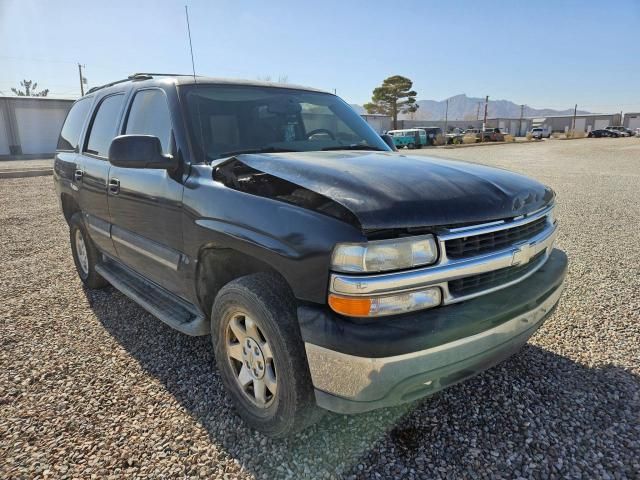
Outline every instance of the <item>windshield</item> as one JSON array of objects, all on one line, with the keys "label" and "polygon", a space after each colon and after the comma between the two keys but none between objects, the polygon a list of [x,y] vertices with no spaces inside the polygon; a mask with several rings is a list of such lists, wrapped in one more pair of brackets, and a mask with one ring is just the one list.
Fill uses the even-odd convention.
[{"label": "windshield", "polygon": [[192,139],[201,161],[209,162],[216,159],[242,153],[333,150],[356,149],[390,151],[390,149],[369,125],[340,98],[329,94],[281,88],[239,85],[200,85],[182,87]]}]

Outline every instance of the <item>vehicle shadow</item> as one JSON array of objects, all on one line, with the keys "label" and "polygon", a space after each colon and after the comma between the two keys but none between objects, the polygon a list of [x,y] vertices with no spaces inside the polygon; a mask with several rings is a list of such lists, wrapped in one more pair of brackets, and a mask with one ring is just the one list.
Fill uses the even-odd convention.
[{"label": "vehicle shadow", "polygon": [[[209,337],[188,337],[169,328],[111,287],[101,291],[85,291],[89,304],[104,327],[147,373],[155,378],[206,431],[212,444],[225,451],[258,478],[400,478],[410,474],[416,477],[470,477],[482,472],[506,472],[510,476],[549,478],[555,476],[589,476],[633,477],[639,474],[639,466],[626,464],[622,459],[632,457],[620,451],[640,451],[640,379],[632,373],[617,367],[590,368],[531,344],[527,345],[514,357],[476,377],[415,403],[354,416],[328,414],[316,425],[289,439],[271,440],[247,428],[235,414],[215,368]],[[260,452],[256,455],[247,455],[248,451]]]}]

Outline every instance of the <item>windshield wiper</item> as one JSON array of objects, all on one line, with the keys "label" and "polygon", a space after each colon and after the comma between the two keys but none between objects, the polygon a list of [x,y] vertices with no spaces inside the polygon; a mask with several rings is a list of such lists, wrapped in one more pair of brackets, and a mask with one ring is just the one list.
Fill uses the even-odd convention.
[{"label": "windshield wiper", "polygon": [[367,145],[351,144],[352,145],[347,145],[327,147],[320,149],[323,151],[346,150],[360,150],[381,151],[385,151],[385,150],[375,147]]},{"label": "windshield wiper", "polygon": [[245,149],[226,152],[220,153],[217,157],[222,158],[229,157],[242,154],[269,153],[298,152],[298,150],[287,149],[283,148],[271,147],[265,147],[263,148],[259,148]]}]

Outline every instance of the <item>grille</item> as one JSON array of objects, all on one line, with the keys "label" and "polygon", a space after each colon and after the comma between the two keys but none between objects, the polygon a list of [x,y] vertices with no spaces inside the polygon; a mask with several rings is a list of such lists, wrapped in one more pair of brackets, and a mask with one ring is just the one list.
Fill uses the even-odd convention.
[{"label": "grille", "polygon": [[452,259],[464,258],[484,253],[488,253],[502,249],[519,242],[524,241],[535,236],[543,231],[546,227],[547,217],[542,217],[527,224],[508,229],[500,230],[484,234],[458,238],[446,241],[445,244],[447,256]]},{"label": "grille", "polygon": [[539,265],[540,261],[545,255],[545,249],[531,258],[529,262],[523,265],[514,266],[463,278],[449,281],[449,290],[452,295],[458,297],[469,295],[481,291],[490,289],[494,287],[506,284],[536,269]]}]

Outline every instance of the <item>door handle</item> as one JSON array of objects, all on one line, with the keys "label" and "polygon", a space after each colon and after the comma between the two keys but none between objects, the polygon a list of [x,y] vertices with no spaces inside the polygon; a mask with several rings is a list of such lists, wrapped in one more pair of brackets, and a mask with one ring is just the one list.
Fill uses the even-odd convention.
[{"label": "door handle", "polygon": [[82,181],[83,175],[83,171],[80,169],[76,169],[74,173],[74,178],[76,182],[78,182]]},{"label": "door handle", "polygon": [[108,189],[110,194],[117,195],[120,191],[120,182],[117,178],[113,178],[109,180],[109,182]]}]

